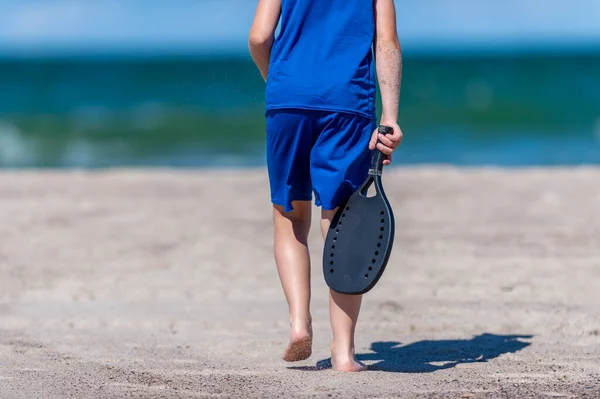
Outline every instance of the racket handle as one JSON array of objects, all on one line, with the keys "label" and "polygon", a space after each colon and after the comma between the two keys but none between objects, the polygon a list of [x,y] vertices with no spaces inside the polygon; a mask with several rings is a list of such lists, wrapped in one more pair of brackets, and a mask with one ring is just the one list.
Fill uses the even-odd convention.
[{"label": "racket handle", "polygon": [[[386,156],[378,149],[376,149],[373,155],[369,172],[369,175],[381,175],[383,168],[383,162]],[[385,135],[389,134],[393,132],[393,128],[381,124],[378,128],[378,133]],[[378,143],[380,142],[378,139]]]}]

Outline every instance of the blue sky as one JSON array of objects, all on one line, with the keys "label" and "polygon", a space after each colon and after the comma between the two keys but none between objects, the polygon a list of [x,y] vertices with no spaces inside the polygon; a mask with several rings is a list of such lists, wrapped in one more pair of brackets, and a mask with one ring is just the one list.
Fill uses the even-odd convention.
[{"label": "blue sky", "polygon": [[[37,54],[63,52],[134,51],[191,51],[217,53],[244,53],[246,49],[246,35],[252,19],[256,0],[0,0],[0,54]],[[429,49],[436,51],[463,49],[514,49],[540,46],[544,48],[581,46],[600,47],[600,0],[397,0],[398,18],[398,29],[405,51]]]}]

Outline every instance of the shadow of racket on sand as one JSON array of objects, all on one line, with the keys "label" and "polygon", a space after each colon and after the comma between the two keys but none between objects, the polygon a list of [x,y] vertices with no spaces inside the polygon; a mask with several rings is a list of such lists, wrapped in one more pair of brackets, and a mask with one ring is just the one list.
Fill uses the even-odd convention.
[{"label": "shadow of racket on sand", "polygon": [[[486,362],[507,353],[514,353],[523,349],[532,344],[521,339],[531,339],[533,335],[498,335],[485,333],[466,340],[426,340],[404,345],[398,342],[375,342],[371,344],[372,353],[357,354],[357,358],[361,361],[366,361],[370,363],[369,370],[409,373],[427,373],[454,367],[458,364],[482,362]],[[331,368],[331,362],[329,358],[318,361],[316,366],[287,367],[291,369],[310,371],[322,370]]]}]

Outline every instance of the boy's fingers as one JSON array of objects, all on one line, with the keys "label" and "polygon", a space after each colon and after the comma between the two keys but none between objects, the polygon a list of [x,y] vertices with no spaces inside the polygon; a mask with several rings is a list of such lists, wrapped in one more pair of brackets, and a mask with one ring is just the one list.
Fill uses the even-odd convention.
[{"label": "boy's fingers", "polygon": [[399,143],[402,139],[403,138],[403,134],[401,130],[399,128],[397,131],[395,130],[393,135],[392,136],[392,140]]},{"label": "boy's fingers", "polygon": [[390,135],[387,136],[394,142],[398,142],[402,139],[403,135],[402,131],[399,126],[396,125],[393,130],[393,133]]},{"label": "boy's fingers", "polygon": [[395,125],[391,127],[393,128],[393,133],[385,135],[380,133],[376,130],[373,134],[370,141],[369,146],[371,150],[376,148],[386,155],[386,159],[384,161],[384,165],[387,165],[391,163],[391,154],[400,143],[402,139],[403,134],[399,126]]},{"label": "boy's fingers", "polygon": [[372,135],[369,144],[369,149],[371,150],[375,149],[376,143],[377,145],[378,134],[377,130],[375,130]]},{"label": "boy's fingers", "polygon": [[403,134],[400,128],[397,124],[388,124],[393,130],[391,134],[385,135],[375,131],[371,139],[370,148],[373,143],[375,148],[376,148],[382,152],[385,156],[383,163],[383,165],[390,165],[392,161],[392,153],[402,140]]},{"label": "boy's fingers", "polygon": [[377,145],[377,149],[378,149],[384,154],[390,156],[393,151],[393,149],[384,145],[383,143],[378,143]]},{"label": "boy's fingers", "polygon": [[379,141],[388,147],[393,148],[395,147],[395,144],[393,140],[388,135],[384,135],[380,134],[379,137]]},{"label": "boy's fingers", "polygon": [[379,140],[387,146],[391,148],[394,148],[398,146],[403,136],[403,134],[399,126],[397,125],[392,125],[393,130],[391,134],[383,135],[384,134],[379,134]]}]

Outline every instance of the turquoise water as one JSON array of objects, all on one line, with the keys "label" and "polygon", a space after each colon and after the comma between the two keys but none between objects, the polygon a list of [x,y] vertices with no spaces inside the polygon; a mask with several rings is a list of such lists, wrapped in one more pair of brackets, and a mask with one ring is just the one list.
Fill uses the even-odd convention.
[{"label": "turquoise water", "polygon": [[[0,167],[67,167],[90,168],[115,166],[236,167],[264,165],[264,84],[250,60],[237,58],[205,59],[38,59],[0,60]],[[460,165],[498,165],[502,166],[600,164],[600,55],[563,57],[405,57],[400,117],[405,139],[395,158],[395,164],[441,163]]]}]

